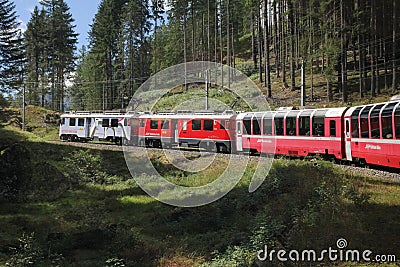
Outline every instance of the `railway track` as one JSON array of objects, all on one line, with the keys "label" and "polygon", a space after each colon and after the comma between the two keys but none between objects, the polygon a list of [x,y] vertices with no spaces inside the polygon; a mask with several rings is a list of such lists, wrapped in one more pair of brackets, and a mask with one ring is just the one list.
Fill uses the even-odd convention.
[{"label": "railway track", "polygon": [[[356,166],[353,164],[350,165],[346,164],[334,164],[339,168],[347,172],[351,173],[355,175],[363,175],[379,179],[383,181],[400,184],[400,174],[394,170],[372,166]],[[85,143],[73,142],[69,142],[63,141],[56,140],[52,141],[47,141],[48,143],[66,145],[85,148],[114,151],[123,151],[122,147],[111,143],[97,142]],[[161,153],[161,149],[155,148],[133,147],[139,152],[143,152],[147,151],[157,153]],[[192,149],[184,148],[186,155],[191,156],[197,156],[199,153],[197,149]],[[220,158],[226,158],[230,156],[227,154],[222,154],[220,153],[216,156]],[[250,161],[257,161],[257,156],[250,157]],[[177,154],[181,152],[177,149],[172,149],[171,152],[176,151]]]}]

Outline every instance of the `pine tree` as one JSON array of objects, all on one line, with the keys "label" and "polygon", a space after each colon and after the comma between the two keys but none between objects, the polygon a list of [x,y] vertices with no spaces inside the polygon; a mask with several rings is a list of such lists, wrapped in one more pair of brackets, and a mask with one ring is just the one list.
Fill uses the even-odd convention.
[{"label": "pine tree", "polygon": [[75,25],[73,25],[74,19],[73,19],[68,6],[63,0],[43,0],[41,3],[45,8],[47,15],[49,18],[50,30],[48,34],[49,36],[49,42],[48,46],[49,52],[50,73],[52,89],[52,108],[56,110],[64,111],[65,87],[65,77],[74,70],[74,59],[75,61],[74,53],[76,49],[77,37],[79,35],[74,32]]},{"label": "pine tree", "polygon": [[49,25],[47,16],[44,10],[40,10],[36,5],[33,12],[30,20],[27,25],[27,29],[24,34],[24,40],[26,51],[26,58],[27,62],[26,67],[26,90],[27,88],[26,98],[28,103],[45,107],[45,98],[47,93],[45,88],[47,87],[48,60],[47,56],[48,52],[47,27]]},{"label": "pine tree", "polygon": [[[46,96],[51,96],[51,105],[49,107],[55,110],[64,111],[64,106],[66,91],[66,80],[75,69],[75,53],[78,34],[75,33],[73,23],[74,21],[67,5],[63,0],[44,0],[40,3],[44,6],[41,11],[36,7],[28,24],[25,34],[25,43],[26,49],[27,67],[26,71],[28,84],[28,95],[33,104],[39,104],[45,106]],[[50,93],[46,88],[51,87]]]},{"label": "pine tree", "polygon": [[22,46],[22,40],[18,22],[15,9],[15,4],[9,0],[0,0],[0,92],[8,92],[22,83],[21,71],[23,56],[21,52]]}]

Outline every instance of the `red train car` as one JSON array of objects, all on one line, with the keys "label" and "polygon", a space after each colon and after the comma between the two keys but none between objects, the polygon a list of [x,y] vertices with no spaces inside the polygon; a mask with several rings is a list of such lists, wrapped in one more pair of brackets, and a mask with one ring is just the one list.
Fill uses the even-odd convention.
[{"label": "red train car", "polygon": [[346,135],[345,142],[346,159],[349,161],[357,161],[377,165],[396,168],[400,168],[400,100],[388,102],[362,106],[353,107],[348,110],[345,115],[345,131]]},{"label": "red train car", "polygon": [[139,116],[137,123],[137,141],[138,145],[142,146],[155,147],[169,147],[176,143],[175,133],[177,128],[176,127],[176,122],[172,120],[171,116],[164,114],[146,114]]},{"label": "red train car", "polygon": [[343,118],[347,108],[336,108],[332,109],[294,110],[291,109],[270,112],[256,113],[247,113],[239,114],[236,119],[236,147],[237,151],[245,151],[295,156],[321,155],[328,158],[333,158],[342,159],[344,154],[344,131]]},{"label": "red train car", "polygon": [[155,114],[149,114],[140,116],[138,121],[139,125],[138,134],[138,144],[143,146],[158,147],[185,146],[183,147],[200,147],[209,150],[214,150],[220,152],[229,152],[231,149],[231,133],[230,120],[236,114],[230,111],[220,113],[216,112],[176,111],[174,112],[167,112]]}]

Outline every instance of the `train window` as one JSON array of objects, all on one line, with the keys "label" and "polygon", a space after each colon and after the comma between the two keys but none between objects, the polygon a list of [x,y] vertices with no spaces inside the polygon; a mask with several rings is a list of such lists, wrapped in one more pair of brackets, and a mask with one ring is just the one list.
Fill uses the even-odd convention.
[{"label": "train window", "polygon": [[128,122],[129,120],[125,118],[124,121],[124,126],[128,126]]},{"label": "train window", "polygon": [[368,106],[364,108],[365,109],[361,112],[360,119],[360,124],[361,138],[369,138],[369,125],[368,118],[370,109],[371,111],[372,106]]},{"label": "train window", "polygon": [[183,129],[181,130],[186,131],[187,130],[187,126],[188,122],[186,119],[184,122],[183,120],[183,128],[182,126]]},{"label": "train window", "polygon": [[395,127],[396,135],[396,139],[400,139],[400,107],[397,107],[395,113]]},{"label": "train window", "polygon": [[269,113],[265,115],[263,121],[263,135],[271,136],[272,134],[272,115]]},{"label": "train window", "polygon": [[78,121],[78,126],[84,126],[84,119],[83,118],[79,118]]},{"label": "train window", "polygon": [[242,127],[241,122],[238,121],[236,124],[236,131],[238,135],[241,135],[242,133]]},{"label": "train window", "polygon": [[296,129],[297,131],[296,122],[296,117],[287,117],[286,120],[286,135],[288,136],[292,136],[296,135]]},{"label": "train window", "polygon": [[287,117],[286,120],[286,135],[291,136],[297,135],[296,134],[296,118],[291,117]]},{"label": "train window", "polygon": [[302,112],[299,119],[299,132],[300,136],[310,136],[310,117],[313,111],[309,110]]},{"label": "train window", "polygon": [[225,120],[225,129],[229,130],[229,122],[230,124],[229,120]]},{"label": "train window", "polygon": [[336,121],[332,120],[330,122],[330,137],[336,137]]},{"label": "train window", "polygon": [[213,127],[214,121],[212,120],[204,120],[204,125],[203,127],[205,131],[213,131]]},{"label": "train window", "polygon": [[310,136],[310,117],[300,117],[299,123],[300,127],[300,136]]},{"label": "train window", "polygon": [[102,122],[102,127],[109,127],[109,119],[103,119]]},{"label": "train window", "polygon": [[379,119],[379,115],[381,110],[384,105],[382,104],[380,105],[378,105],[372,109],[370,116],[370,121],[371,137],[374,139],[380,139],[380,130]]},{"label": "train window", "polygon": [[118,127],[118,119],[111,119],[111,127],[114,127],[112,128],[117,127]]},{"label": "train window", "polygon": [[244,132],[245,130],[244,134],[251,135],[251,116],[247,117],[245,117],[243,121],[244,125]]},{"label": "train window", "polygon": [[352,114],[351,120],[352,122],[352,138],[359,138],[359,115],[362,108],[363,107],[359,107],[355,109],[355,110]]},{"label": "train window", "polygon": [[158,129],[159,121],[157,120],[150,120],[150,129],[154,129],[152,130]]},{"label": "train window", "polygon": [[69,125],[70,126],[75,126],[76,124],[76,119],[74,118],[70,118]]},{"label": "train window", "polygon": [[296,126],[297,115],[300,113],[297,111],[293,111],[289,113],[286,118],[286,135],[291,136],[295,136],[297,133],[297,124]]},{"label": "train window", "polygon": [[219,121],[220,127],[221,130],[225,130],[224,124],[224,120],[220,120],[222,121]]},{"label": "train window", "polygon": [[169,129],[169,121],[168,120],[164,120],[162,121],[161,122],[161,128],[165,130]]},{"label": "train window", "polygon": [[327,111],[327,110],[320,110],[316,111],[313,117],[313,136],[325,136],[325,115]]},{"label": "train window", "polygon": [[254,119],[252,120],[253,126],[253,135],[261,135],[260,121],[258,119]]},{"label": "train window", "polygon": [[391,103],[387,105],[382,112],[381,124],[382,126],[382,137],[386,139],[392,139],[393,137],[393,130],[392,123],[393,111],[396,104],[397,103]]},{"label": "train window", "polygon": [[275,135],[283,135],[284,133],[283,124],[283,120],[285,119],[281,118],[275,118],[274,122],[275,126]]},{"label": "train window", "polygon": [[324,122],[324,118],[316,117],[314,117],[313,120],[313,136],[325,136]]},{"label": "train window", "polygon": [[145,127],[145,120],[140,120],[140,127]]},{"label": "train window", "polygon": [[193,120],[192,123],[192,130],[201,130],[201,120]]},{"label": "train window", "polygon": [[62,118],[61,120],[61,124],[64,125],[65,125],[65,120],[66,122],[65,118]]}]

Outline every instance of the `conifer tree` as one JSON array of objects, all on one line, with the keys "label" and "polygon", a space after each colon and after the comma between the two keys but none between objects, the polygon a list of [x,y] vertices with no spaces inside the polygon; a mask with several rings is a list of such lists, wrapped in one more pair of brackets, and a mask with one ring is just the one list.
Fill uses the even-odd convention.
[{"label": "conifer tree", "polygon": [[11,90],[16,88],[21,82],[21,71],[23,56],[21,52],[22,48],[22,39],[16,14],[15,5],[11,0],[0,0],[0,92],[8,92]]}]

